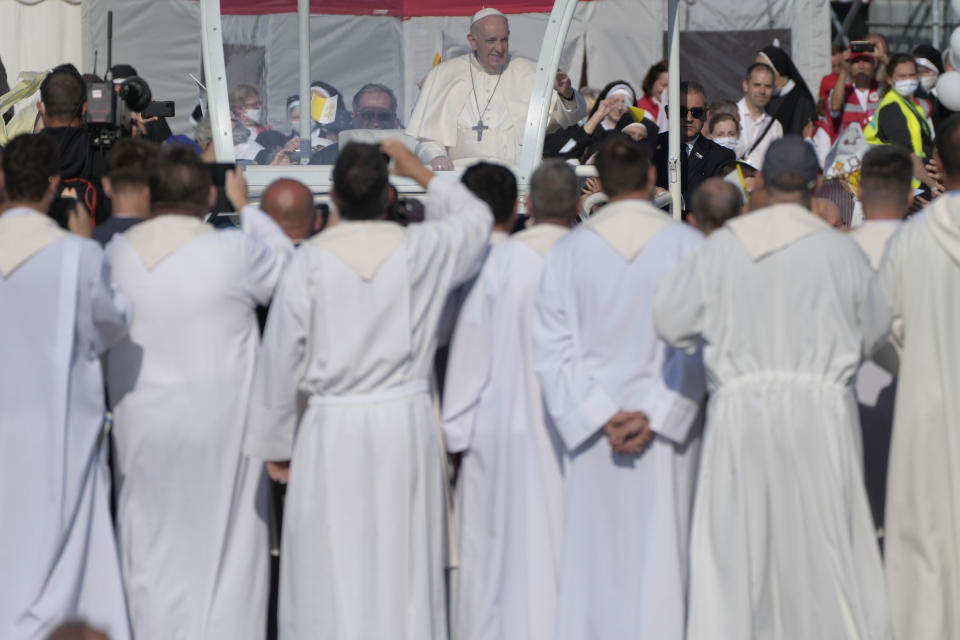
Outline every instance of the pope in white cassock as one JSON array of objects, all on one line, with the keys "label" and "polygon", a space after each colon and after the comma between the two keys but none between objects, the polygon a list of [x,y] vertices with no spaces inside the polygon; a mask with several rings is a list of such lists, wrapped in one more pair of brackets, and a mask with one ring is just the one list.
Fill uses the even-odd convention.
[{"label": "pope in white cassock", "polygon": [[891,312],[873,283],[870,265],[854,243],[807,209],[818,180],[819,164],[812,147],[795,135],[773,142],[764,161],[763,181],[770,206],[732,219],[710,236],[701,249],[662,283],[655,306],[658,333],[671,344],[694,350],[701,343],[711,391],[707,413],[690,544],[690,594],[687,640],[787,640],[812,638],[889,640],[892,636],[880,557],[864,488],[857,406],[851,382],[865,353],[869,354],[886,339]]},{"label": "pope in white cassock", "polygon": [[943,125],[937,135],[938,159],[948,192],[934,201],[920,214],[910,219],[890,240],[877,279],[893,307],[895,318],[903,322],[903,352],[900,364],[888,477],[885,530],[886,571],[896,637],[923,640],[960,639],[960,484],[960,350],[960,146],[960,121],[954,116]]},{"label": "pope in white cassock", "polygon": [[565,445],[565,521],[556,637],[561,640],[593,638],[649,638],[681,640],[686,612],[687,541],[699,444],[698,416],[705,388],[701,360],[669,347],[654,332],[652,306],[657,286],[685,256],[703,242],[697,231],[653,207],[649,201],[656,182],[647,147],[619,135],[599,151],[596,162],[604,191],[612,199],[600,212],[559,240],[547,256],[533,320],[533,358],[547,410]]},{"label": "pope in white cassock", "polygon": [[[240,211],[243,230],[217,230],[200,220],[216,196],[205,167],[192,152],[173,147],[162,150],[150,172],[152,218],[113,238],[105,249],[118,286],[135,304],[130,336],[108,352],[108,390],[114,413],[115,470],[118,506],[117,523],[123,573],[136,640],[220,638],[262,640],[265,634],[269,571],[265,476],[261,465],[241,453],[247,406],[259,340],[256,306],[268,304],[293,246],[278,225],[257,207],[247,206]],[[228,175],[228,195],[237,206],[244,204],[247,187],[240,176]]]},{"label": "pope in white cassock", "polygon": [[[509,54],[509,26],[506,16],[496,9],[488,8],[476,13],[472,19],[468,40],[473,52],[442,63],[428,73],[406,130],[407,134],[418,139],[417,153],[421,160],[436,170],[453,170],[453,161],[461,159],[490,159],[509,164],[516,164],[519,158],[536,67],[535,62]],[[573,87],[567,75],[562,71],[557,74],[551,106],[551,120],[547,131],[576,124],[586,114],[585,101]]]},{"label": "pope in white cassock", "polygon": [[[130,637],[116,547],[109,510],[109,481],[102,438],[104,411],[100,354],[126,333],[129,319],[127,303],[115,292],[103,254],[96,243],[64,231],[45,213],[57,191],[59,159],[56,146],[48,137],[24,134],[6,146],[0,191],[0,265],[0,515],[0,637],[11,640],[40,640],[65,620],[83,618],[120,640]],[[12,202],[2,202],[3,182]]]},{"label": "pope in white cassock", "polygon": [[[282,639],[355,640],[445,640],[447,636],[444,565],[447,536],[445,500],[445,457],[430,386],[438,323],[448,292],[478,272],[493,222],[489,208],[459,183],[436,178],[401,142],[390,140],[376,146],[352,144],[340,151],[333,173],[334,225],[300,246],[283,279],[268,318],[253,397],[246,451],[276,467],[290,460],[283,528],[278,629]],[[413,178],[427,189],[426,222],[405,227],[385,220],[388,192],[387,167],[380,150],[394,158],[397,173]],[[300,416],[299,398],[306,399],[307,410]]]},{"label": "pope in white cassock", "polygon": [[444,427],[448,452],[463,452],[455,503],[460,542],[460,566],[452,576],[452,639],[457,640],[551,640],[555,639],[556,602],[562,534],[562,503],[561,444],[544,416],[539,384],[534,373],[531,336],[533,309],[546,254],[567,231],[575,215],[579,193],[572,169],[560,160],[544,164],[532,175],[528,212],[536,224],[494,245],[460,312],[451,348],[444,390]]}]

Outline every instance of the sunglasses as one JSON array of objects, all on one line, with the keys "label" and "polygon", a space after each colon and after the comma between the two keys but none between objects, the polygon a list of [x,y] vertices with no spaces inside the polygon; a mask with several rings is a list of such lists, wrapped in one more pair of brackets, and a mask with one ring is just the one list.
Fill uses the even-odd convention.
[{"label": "sunglasses", "polygon": [[[705,107],[700,107],[688,108],[685,106],[681,106],[679,110],[680,115],[681,119],[685,119],[689,113],[693,118],[699,120],[704,118],[705,114]],[[666,106],[667,112],[669,114],[669,105]]]},{"label": "sunglasses", "polygon": [[357,118],[362,121],[369,122],[377,121],[384,124],[391,123],[395,120],[395,116],[391,111],[375,109],[365,109],[357,112]]}]

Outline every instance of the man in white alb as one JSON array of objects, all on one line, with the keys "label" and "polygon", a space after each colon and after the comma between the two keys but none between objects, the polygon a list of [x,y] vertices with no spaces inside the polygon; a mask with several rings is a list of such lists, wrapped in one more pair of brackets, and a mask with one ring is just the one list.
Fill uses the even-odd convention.
[{"label": "man in white alb", "polygon": [[776,140],[784,136],[781,123],[765,111],[773,95],[774,70],[764,63],[754,63],[748,69],[743,84],[744,96],[737,104],[741,125],[741,134],[736,150],[737,158],[746,162],[757,169],[762,169],[763,161],[768,148]]},{"label": "man in white alb", "polygon": [[[152,218],[112,238],[106,249],[118,288],[135,304],[129,337],[110,349],[107,361],[108,394],[113,407],[118,538],[133,631],[136,638],[230,638],[234,640],[262,640],[265,634],[269,576],[266,482],[262,466],[243,455],[241,448],[259,338],[256,308],[269,302],[293,245],[278,225],[255,206],[241,207],[242,230],[217,230],[201,221],[216,197],[207,169],[192,151],[172,145],[157,152],[148,166]],[[236,174],[229,174],[227,194],[237,207],[246,204],[246,186]]]},{"label": "man in white alb", "polygon": [[703,242],[699,232],[656,209],[650,201],[656,180],[648,146],[618,133],[601,147],[596,160],[600,181],[611,201],[600,212],[559,240],[547,254],[533,318],[533,359],[547,411],[564,443],[564,535],[558,596],[557,640],[648,638],[682,640],[686,610],[687,541],[699,447],[698,415],[705,385],[701,360],[666,345],[655,333],[652,312],[654,294],[666,275]]},{"label": "man in white alb", "polygon": [[960,116],[955,115],[945,121],[937,132],[937,160],[947,192],[905,223],[889,240],[876,278],[893,308],[895,323],[902,321],[903,349],[899,370],[885,509],[885,568],[896,638],[915,640],[956,639],[960,636],[960,490],[957,470],[960,465],[960,334],[956,331],[960,323],[960,180]]},{"label": "man in white alb", "polygon": [[[380,146],[353,143],[341,150],[334,168],[332,197],[336,206],[330,227],[300,246],[287,269],[271,307],[257,371],[246,451],[267,463],[272,475],[289,474],[282,538],[278,627],[281,639],[392,640],[445,640],[447,636],[444,564],[446,537],[444,455],[429,381],[434,357],[437,325],[449,291],[475,275],[486,253],[492,220],[489,208],[460,183],[436,177],[398,140],[384,140]],[[388,169],[383,153],[394,159],[397,174],[415,179],[427,192],[426,221],[404,227],[386,219],[389,194]],[[302,397],[308,398],[305,414],[300,412]]]},{"label": "man in white alb", "polygon": [[[99,245],[63,230],[45,213],[58,190],[60,158],[56,143],[46,135],[22,135],[12,140],[3,152],[3,169],[0,180],[0,462],[0,639],[41,640],[64,620],[82,618],[108,631],[115,640],[130,638],[120,570],[109,509],[109,483],[102,437],[104,408],[100,354],[127,333],[129,307],[110,282],[109,270]],[[11,202],[3,203],[4,182]],[[83,220],[75,213],[70,223]]]},{"label": "man in white alb", "polygon": [[[486,8],[473,15],[468,40],[474,52],[442,63],[428,74],[406,130],[408,134],[418,139],[417,154],[423,162],[435,170],[450,170],[457,159],[491,159],[514,165],[519,156],[536,67],[534,61],[509,55],[509,26],[506,16],[496,9]],[[585,102],[564,72],[560,71],[556,77],[549,130],[575,124],[586,114]]]},{"label": "man in white alb", "polygon": [[732,219],[709,237],[700,249],[662,282],[655,304],[656,331],[670,344],[692,350],[701,344],[711,390],[699,469],[690,543],[690,604],[686,640],[715,640],[824,638],[889,640],[892,636],[880,557],[864,490],[855,400],[851,383],[862,358],[885,340],[891,315],[872,279],[869,263],[854,243],[808,210],[818,184],[819,163],[811,146],[793,134],[775,142],[767,152],[762,175],[767,206]]},{"label": "man in white alb", "polygon": [[556,158],[540,166],[532,175],[528,210],[534,225],[494,245],[460,312],[446,375],[443,412],[447,451],[463,453],[455,505],[461,544],[461,567],[452,575],[451,634],[455,640],[555,640],[556,601],[562,533],[562,446],[544,416],[539,385],[533,369],[531,331],[535,300],[546,253],[567,232],[576,215],[579,192],[572,168]]},{"label": "man in white alb", "polygon": [[[865,221],[849,233],[867,255],[873,268],[879,268],[888,241],[901,226],[913,199],[912,186],[913,164],[910,154],[896,145],[873,146],[864,156],[861,163],[858,197],[863,206]],[[884,497],[886,493],[886,470],[892,429],[894,402],[896,394],[896,376],[902,344],[901,323],[894,322],[892,341],[883,347],[872,359],[863,363],[857,375],[856,386],[863,437],[865,475],[867,491],[877,528],[883,527]]]}]

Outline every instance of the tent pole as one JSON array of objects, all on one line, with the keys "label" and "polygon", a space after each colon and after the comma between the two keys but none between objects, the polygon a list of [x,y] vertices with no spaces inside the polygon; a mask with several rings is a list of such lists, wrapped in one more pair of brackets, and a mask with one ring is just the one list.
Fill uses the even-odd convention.
[{"label": "tent pole", "polygon": [[932,38],[933,46],[939,50],[942,44],[942,0],[933,0],[932,5]]},{"label": "tent pole", "polygon": [[214,149],[217,162],[224,163],[234,163],[235,159],[232,132],[232,125],[230,116],[222,33],[222,25],[219,0],[200,0],[201,35],[202,55],[208,98],[208,114],[210,118]]},{"label": "tent pole", "polygon": [[556,0],[547,23],[537,64],[537,71],[534,79],[523,138],[523,144],[517,170],[520,189],[525,191],[533,171],[542,159],[544,139],[556,74],[566,38],[577,4],[577,0]]},{"label": "tent pole", "polygon": [[854,21],[860,12],[864,0],[854,0],[843,22],[832,44],[840,46],[847,46],[849,41],[847,34]]},{"label": "tent pole", "polygon": [[668,147],[669,153],[668,158],[669,190],[671,194],[673,217],[678,220],[682,219],[681,195],[680,130],[680,86],[679,41],[679,0],[669,0],[668,9],[669,31],[668,92]]},{"label": "tent pole", "polygon": [[[310,0],[298,0],[298,6],[299,86],[300,108],[300,125],[299,129],[300,143],[300,165],[307,165],[310,161],[312,146],[311,130],[313,121],[311,105],[310,76],[311,61],[310,56]],[[337,108],[345,108],[341,103]]]}]

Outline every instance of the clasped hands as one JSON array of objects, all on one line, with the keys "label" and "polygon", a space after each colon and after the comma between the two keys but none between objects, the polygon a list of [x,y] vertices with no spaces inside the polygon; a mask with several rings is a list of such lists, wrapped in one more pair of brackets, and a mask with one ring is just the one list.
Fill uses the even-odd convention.
[{"label": "clasped hands", "polygon": [[634,412],[620,411],[604,425],[603,429],[610,443],[614,453],[627,456],[636,456],[643,452],[653,440],[655,434],[650,428],[648,416],[642,412]]}]

